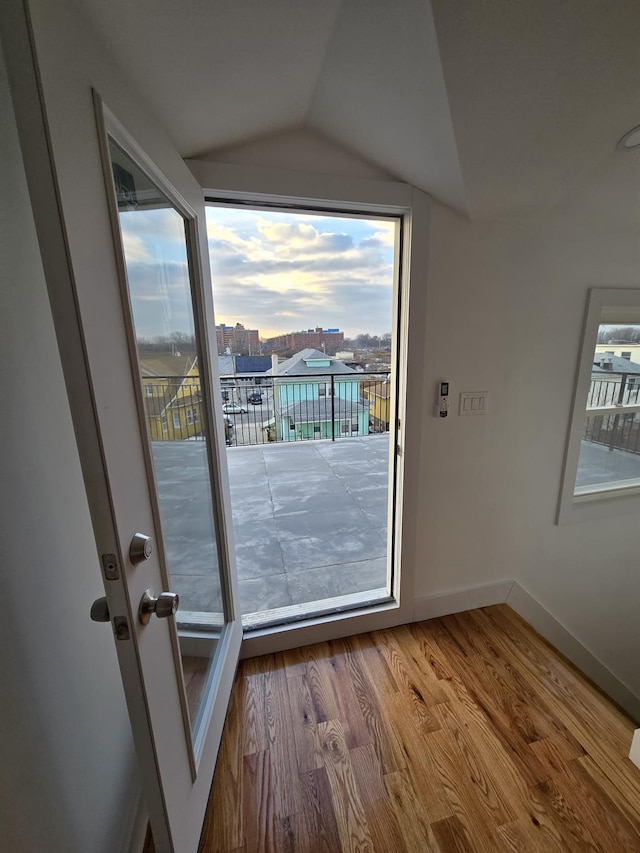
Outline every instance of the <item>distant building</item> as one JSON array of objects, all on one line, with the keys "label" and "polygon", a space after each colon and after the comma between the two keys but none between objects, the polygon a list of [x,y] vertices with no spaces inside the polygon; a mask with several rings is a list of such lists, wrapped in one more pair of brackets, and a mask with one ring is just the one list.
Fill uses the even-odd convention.
[{"label": "distant building", "polygon": [[638,363],[640,360],[640,343],[631,343],[618,341],[607,344],[602,344],[596,345],[595,349],[596,355],[602,354],[611,355]]},{"label": "distant building", "polygon": [[239,383],[248,384],[261,384],[266,371],[270,369],[272,365],[271,357],[257,356],[223,355],[218,355],[218,364],[222,387],[236,387]]},{"label": "distant building", "polygon": [[268,440],[282,440],[287,441],[315,439],[343,438],[358,435],[367,435],[369,431],[369,407],[360,397],[360,381],[355,371],[339,361],[318,350],[308,348],[272,368],[267,373],[273,380],[273,402],[274,410],[272,419],[264,424]]},{"label": "distant building", "polygon": [[322,329],[322,326],[304,331],[289,333],[268,339],[265,343],[267,348],[276,353],[292,353],[307,349],[315,349],[332,356],[344,347],[344,333],[337,329]]},{"label": "distant building", "polygon": [[227,352],[234,354],[248,356],[255,356],[260,355],[260,349],[259,330],[246,329],[240,322],[233,326],[227,326],[223,324],[216,326],[216,333],[218,354],[223,354]]},{"label": "distant building", "polygon": [[156,441],[173,441],[199,438],[202,431],[202,398],[197,359],[191,356],[186,357],[166,354],[141,357],[140,364],[145,409],[150,438]]}]

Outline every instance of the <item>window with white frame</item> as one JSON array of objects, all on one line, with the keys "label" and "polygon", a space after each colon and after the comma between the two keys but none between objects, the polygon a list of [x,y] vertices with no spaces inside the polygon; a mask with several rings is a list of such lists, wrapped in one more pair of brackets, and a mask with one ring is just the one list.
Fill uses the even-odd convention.
[{"label": "window with white frame", "polygon": [[172,415],[173,425],[174,429],[180,429],[181,425],[181,421],[180,414],[179,412],[173,412]]},{"label": "window with white frame", "polygon": [[576,387],[558,521],[566,520],[581,504],[607,501],[612,498],[640,496],[640,365],[624,355],[616,356],[611,348],[602,353],[596,350],[596,344],[616,344],[618,353],[626,341],[617,339],[621,332],[629,336],[629,343],[640,331],[640,291],[592,289],[590,293],[584,331],[579,373]]},{"label": "window with white frame", "polygon": [[197,409],[188,408],[186,412],[187,418],[187,424],[191,425],[197,422],[199,418]]}]

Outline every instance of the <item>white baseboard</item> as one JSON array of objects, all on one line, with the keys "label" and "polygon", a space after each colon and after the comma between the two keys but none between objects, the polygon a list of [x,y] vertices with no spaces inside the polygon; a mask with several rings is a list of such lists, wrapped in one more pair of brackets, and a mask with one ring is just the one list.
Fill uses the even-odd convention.
[{"label": "white baseboard", "polygon": [[141,792],[134,812],[129,837],[128,853],[143,853],[146,839],[148,820],[148,812]]},{"label": "white baseboard", "polygon": [[[518,581],[514,581],[507,599],[508,605],[527,621],[533,628],[564,655],[579,669],[629,714],[634,720],[640,720],[640,699],[597,658],[534,597]],[[640,742],[637,750],[640,758]]]},{"label": "white baseboard", "polygon": [[[507,603],[549,642],[571,661],[574,665],[597,685],[634,719],[640,722],[640,699],[599,660],[534,597],[515,579],[505,579],[474,586],[456,589],[419,599],[414,602],[413,621],[420,621],[502,603]],[[638,733],[636,750],[637,760],[640,765],[640,735]]]},{"label": "white baseboard", "polygon": [[456,589],[423,598],[416,599],[414,603],[413,620],[418,621],[434,618],[506,602],[514,583],[514,579],[503,579],[474,586]]},{"label": "white baseboard", "polygon": [[633,738],[631,748],[629,755],[630,760],[638,767],[640,768],[640,729],[636,729]]}]

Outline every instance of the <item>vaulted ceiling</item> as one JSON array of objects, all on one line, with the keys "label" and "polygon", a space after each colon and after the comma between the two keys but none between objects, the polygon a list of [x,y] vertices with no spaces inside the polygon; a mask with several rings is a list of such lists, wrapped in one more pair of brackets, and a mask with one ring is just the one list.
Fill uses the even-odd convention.
[{"label": "vaulted ceiling", "polygon": [[593,205],[621,202],[620,218],[639,217],[640,154],[615,152],[615,144],[625,131],[640,122],[640,6],[636,0],[346,0],[137,0],[77,0],[124,70],[161,119],[183,157],[192,157],[293,128],[317,131],[395,177],[419,187],[476,218],[533,217],[570,206],[578,210],[585,193]]}]

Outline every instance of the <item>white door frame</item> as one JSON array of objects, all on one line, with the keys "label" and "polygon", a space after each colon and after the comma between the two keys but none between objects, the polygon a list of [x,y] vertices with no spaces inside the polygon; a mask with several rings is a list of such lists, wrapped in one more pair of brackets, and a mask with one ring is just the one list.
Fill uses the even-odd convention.
[{"label": "white door frame", "polygon": [[398,451],[395,481],[395,539],[394,543],[395,601],[361,609],[347,615],[339,613],[275,627],[255,630],[245,635],[241,652],[243,658],[407,623],[413,620],[414,598],[414,579],[419,556],[416,551],[418,528],[419,458],[423,416],[424,388],[411,388],[411,378],[419,379],[423,374],[425,339],[427,260],[430,197],[409,185],[386,181],[356,179],[218,163],[202,160],[186,160],[187,164],[202,188],[205,199],[255,204],[321,208],[331,211],[402,217],[402,242],[400,260],[399,298],[394,301],[394,343],[398,364],[394,380],[397,384],[396,441]]}]

